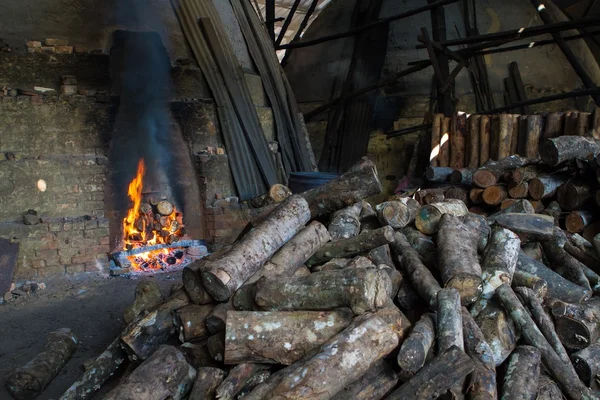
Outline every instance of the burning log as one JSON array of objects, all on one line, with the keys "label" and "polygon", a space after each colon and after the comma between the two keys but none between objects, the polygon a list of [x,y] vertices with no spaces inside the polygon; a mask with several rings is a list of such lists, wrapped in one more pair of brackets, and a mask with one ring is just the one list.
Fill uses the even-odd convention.
[{"label": "burning log", "polygon": [[388,275],[384,271],[371,268],[347,268],[349,269],[317,272],[305,277],[294,277],[285,279],[271,280],[261,279],[257,284],[255,302],[261,309],[268,310],[328,310],[338,307],[349,307],[357,314],[376,310],[382,307],[390,296],[392,288],[392,283]]},{"label": "burning log", "polygon": [[565,227],[568,232],[573,233],[579,233],[584,231],[584,228],[591,224],[593,221],[593,213],[589,211],[585,210],[579,210],[577,211],[573,211],[568,214],[565,220]]},{"label": "burning log", "polygon": [[448,182],[450,178],[453,173],[454,169],[449,167],[433,167],[431,166],[426,169],[425,176],[428,181],[433,182],[441,183]]},{"label": "burning log", "polygon": [[216,398],[224,400],[233,400],[237,394],[241,392],[247,384],[257,376],[262,374],[270,369],[266,365],[246,363],[242,363],[234,367],[216,390]]},{"label": "burning log", "polygon": [[593,297],[582,304],[572,304],[566,303],[556,300],[552,303],[551,309],[556,325],[556,331],[561,342],[569,349],[578,350],[582,349],[596,342],[600,336],[600,298]]},{"label": "burning log", "polygon": [[600,343],[594,343],[589,346],[573,354],[573,361],[574,367],[580,379],[589,386],[592,380],[596,378],[600,373]]},{"label": "burning log", "polygon": [[533,292],[536,297],[540,299],[544,299],[547,294],[548,286],[545,280],[535,275],[531,274],[527,272],[516,270],[513,276],[512,283],[511,285],[514,289],[518,287],[524,287],[529,289]]},{"label": "burning log", "polygon": [[479,166],[485,164],[490,158],[490,139],[491,123],[489,115],[482,115],[480,119],[479,136]]},{"label": "burning log", "polygon": [[189,396],[187,400],[202,400],[215,398],[217,388],[225,378],[225,372],[219,368],[207,367],[202,367],[197,370],[197,376]]},{"label": "burning log", "polygon": [[178,309],[173,312],[173,317],[174,325],[180,330],[179,338],[181,342],[186,342],[194,340],[206,339],[211,335],[205,323],[206,318],[210,315],[214,308],[212,305],[201,305],[189,304]]},{"label": "burning log", "polygon": [[127,327],[120,337],[124,348],[130,355],[134,359],[145,360],[152,355],[159,346],[165,343],[175,332],[175,327],[173,323],[172,312],[190,303],[189,299],[185,292],[181,290],[176,292],[164,303],[141,319]]},{"label": "burning log", "polygon": [[472,178],[474,184],[479,187],[484,188],[495,185],[500,177],[509,171],[530,164],[532,161],[526,158],[521,157],[517,155],[511,155],[495,161],[490,160],[474,172]]},{"label": "burning log", "polygon": [[568,181],[559,187],[557,191],[557,201],[561,208],[569,211],[581,208],[592,196],[590,187],[587,183]]},{"label": "burning log", "polygon": [[378,217],[382,225],[388,225],[395,229],[403,228],[414,221],[420,206],[416,200],[409,198],[404,198],[397,201],[390,201],[377,205]]},{"label": "burning log", "polygon": [[183,399],[191,389],[196,377],[196,370],[188,364],[183,354],[173,346],[162,345],[146,360],[128,376],[114,389],[105,396],[104,400],[134,399],[143,398],[171,398],[175,400]]},{"label": "burning log", "polygon": [[501,186],[487,186],[482,194],[482,198],[484,203],[491,206],[495,206],[499,205],[502,201],[508,197],[508,194],[505,188]]},{"label": "burning log", "polygon": [[465,204],[459,200],[450,200],[443,202],[429,204],[421,207],[415,219],[415,225],[422,233],[431,235],[438,231],[443,214],[450,214],[456,216],[462,216],[468,213],[468,210]]},{"label": "burning log", "polygon": [[393,228],[386,226],[381,228],[363,232],[357,236],[347,239],[343,239],[328,243],[322,246],[311,258],[306,261],[306,265],[310,267],[324,263],[335,258],[343,258],[356,255],[363,252],[388,244],[393,241]]},{"label": "burning log", "polygon": [[224,331],[226,327],[226,320],[227,312],[234,309],[233,303],[230,298],[230,301],[226,303],[221,303],[217,305],[213,308],[211,313],[206,317],[205,322],[206,327],[208,331],[212,335],[219,333]]},{"label": "burning log", "polygon": [[462,321],[465,351],[475,363],[475,368],[470,377],[469,388],[468,394],[472,400],[486,399],[497,399],[496,370],[492,351],[479,327],[473,319],[465,307],[461,309],[462,317]]},{"label": "burning log", "polygon": [[[227,253],[217,260],[207,262],[196,266],[192,272],[200,273],[204,287],[214,299],[221,302],[228,300],[236,290],[240,288],[246,280],[259,270],[262,265],[280,248],[291,239],[310,220],[310,212],[308,204],[302,197],[294,195],[286,200],[263,221],[244,237]],[[186,288],[193,283],[184,281]]]},{"label": "burning log", "polygon": [[162,304],[164,300],[159,288],[155,282],[151,281],[141,281],[136,287],[134,301],[131,305],[126,308],[123,314],[123,319],[126,324],[133,322],[138,316],[146,313]]},{"label": "burning log", "polygon": [[541,244],[545,254],[550,264],[554,270],[567,279],[576,284],[587,289],[590,289],[590,284],[584,270],[585,266],[567,253],[564,249],[564,245],[567,241],[565,234],[559,228],[555,228],[555,232],[551,239]]},{"label": "burning log", "polygon": [[566,175],[562,175],[556,174],[554,175],[549,175],[537,177],[532,179],[529,183],[529,193],[531,197],[535,200],[540,200],[546,198],[553,197],[556,193],[558,188],[570,178]]},{"label": "burning log", "polygon": [[529,186],[527,182],[523,182],[516,184],[518,183],[511,182],[508,186],[508,194],[511,198],[518,199],[523,199],[528,197],[529,193]]},{"label": "burning log", "polygon": [[537,348],[530,346],[518,346],[512,354],[509,359],[507,367],[507,372],[504,379],[503,390],[503,398],[510,399],[531,399],[535,398],[538,392],[538,388],[541,359],[541,353]]},{"label": "burning log", "polygon": [[362,204],[359,202],[353,205],[337,211],[332,214],[328,228],[329,233],[332,239],[345,239],[356,236],[360,233],[360,213],[362,209]]},{"label": "burning log", "polygon": [[504,213],[494,217],[494,221],[497,225],[510,230],[517,234],[523,243],[540,241],[540,242],[549,240],[552,236],[554,232],[554,219],[550,216],[538,214],[508,213]]},{"label": "burning log", "polygon": [[433,399],[438,398],[440,394],[443,394],[452,387],[461,382],[475,369],[475,364],[468,355],[463,352],[460,348],[453,346],[424,367],[411,379],[393,392],[385,399],[392,400],[417,399]]},{"label": "burning log", "polygon": [[435,314],[424,314],[418,322],[416,323],[406,339],[403,343],[397,356],[397,362],[403,376],[407,380],[414,376],[425,364],[429,354],[432,350],[436,335],[436,328],[435,330],[436,321]]},{"label": "burning log", "polygon": [[600,153],[600,142],[592,138],[580,136],[576,137],[570,136],[562,136],[545,140],[540,149],[540,155],[543,162],[548,165],[553,167],[565,161],[575,158],[585,159]]},{"label": "burning log", "polygon": [[45,345],[41,352],[26,364],[10,373],[5,383],[5,387],[12,397],[18,400],[31,399],[37,397],[60,371],[71,357],[77,348],[78,340],[69,328],[63,328],[49,334]]},{"label": "burning log", "polygon": [[365,374],[345,388],[332,398],[332,400],[344,400],[348,399],[359,400],[378,400],[383,398],[395,387],[398,381],[398,376],[390,366],[383,360],[379,360],[373,364]]},{"label": "burning log", "polygon": [[485,308],[477,315],[475,316],[475,320],[485,338],[486,343],[488,343],[492,351],[494,362],[496,366],[501,366],[515,348],[518,340],[517,332],[514,322],[502,308],[494,302],[489,302]]},{"label": "burning log", "polygon": [[235,364],[244,362],[265,363],[273,363],[289,365],[297,361],[307,355],[347,327],[353,321],[353,314],[346,310],[321,312],[309,311],[279,312],[243,312],[229,311],[227,317],[227,324],[225,342],[225,364]]},{"label": "burning log", "polygon": [[481,267],[478,260],[477,251],[479,238],[476,230],[460,221],[458,217],[448,214],[444,214],[441,219],[439,231],[437,237],[438,249],[440,256],[440,270],[442,281],[444,287],[455,288],[459,291],[462,305],[468,305],[474,302],[479,296],[482,290]]},{"label": "burning log", "polygon": [[163,216],[170,216],[174,211],[174,206],[169,202],[165,200],[161,200],[156,206],[156,208],[159,214]]}]

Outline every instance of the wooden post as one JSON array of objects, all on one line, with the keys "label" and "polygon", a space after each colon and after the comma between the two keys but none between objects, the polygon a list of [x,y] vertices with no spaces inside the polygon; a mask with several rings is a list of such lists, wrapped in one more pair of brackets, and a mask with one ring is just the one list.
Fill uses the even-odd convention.
[{"label": "wooden post", "polygon": [[450,133],[451,119],[448,117],[444,117],[442,124],[440,143],[440,147],[438,159],[439,159],[439,167],[450,167]]},{"label": "wooden post", "polygon": [[492,121],[491,142],[491,158],[495,160],[500,160],[511,155],[511,145],[514,120],[511,114],[501,114],[497,116],[494,116]]},{"label": "wooden post", "polygon": [[564,113],[560,112],[554,112],[548,114],[544,125],[544,129],[543,138],[546,139],[558,137],[563,135],[564,119]]},{"label": "wooden post", "polygon": [[490,158],[490,133],[491,129],[490,116],[486,115],[482,115],[480,119],[479,136],[480,134],[479,143],[480,146],[479,151],[479,166],[484,165]]},{"label": "wooden post", "polygon": [[466,167],[473,169],[479,167],[480,149],[480,134],[481,116],[477,115],[473,115],[468,118],[467,123],[468,129],[467,140],[467,144]]},{"label": "wooden post", "polygon": [[456,169],[464,168],[465,164],[466,130],[466,113],[453,113],[450,132],[450,167]]},{"label": "wooden post", "polygon": [[431,133],[431,143],[430,164],[432,167],[436,167],[440,166],[440,158],[439,160],[440,152],[440,144],[442,135],[442,131],[444,116],[443,114],[434,114],[433,119]]}]

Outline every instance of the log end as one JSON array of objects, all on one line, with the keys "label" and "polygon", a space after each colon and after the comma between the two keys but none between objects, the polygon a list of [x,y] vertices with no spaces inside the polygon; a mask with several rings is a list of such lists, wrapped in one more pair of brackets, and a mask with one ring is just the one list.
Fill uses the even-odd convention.
[{"label": "log end", "polygon": [[483,286],[481,276],[469,274],[460,274],[453,277],[446,283],[445,287],[449,288],[453,288],[457,290],[460,296],[462,306],[467,306],[475,302],[481,295]]},{"label": "log end", "polygon": [[586,326],[580,321],[570,318],[567,316],[558,316],[555,314],[555,320],[556,330],[561,342],[563,343],[565,347],[571,350],[580,350],[585,348],[592,344],[592,334]]},{"label": "log end", "polygon": [[418,230],[423,233],[427,235],[431,235],[437,232],[438,227],[441,216],[440,212],[436,209],[432,207],[428,206],[424,206],[420,208],[415,220],[415,224]]},{"label": "log end", "polygon": [[558,149],[552,140],[546,139],[542,144],[540,148],[540,154],[542,161],[546,164],[550,166],[557,166],[559,158]]},{"label": "log end", "polygon": [[223,302],[227,301],[232,295],[228,286],[215,274],[209,271],[203,271],[201,275],[202,282],[206,290],[216,301]]},{"label": "log end", "polygon": [[544,194],[544,185],[542,181],[537,178],[533,178],[529,183],[529,193],[531,197],[535,200],[541,200]]},{"label": "log end", "polygon": [[479,187],[484,188],[495,185],[497,182],[497,177],[493,173],[485,169],[481,169],[474,172],[472,177],[473,183]]},{"label": "log end", "polygon": [[189,297],[192,302],[196,304],[208,304],[213,302],[211,297],[204,288],[201,277],[200,278],[200,273],[193,269],[188,267],[185,267],[182,273],[182,278],[185,290]]},{"label": "log end", "polygon": [[586,224],[584,220],[578,212],[574,211],[569,213],[565,219],[565,227],[568,232],[573,233],[581,233],[584,229]]}]

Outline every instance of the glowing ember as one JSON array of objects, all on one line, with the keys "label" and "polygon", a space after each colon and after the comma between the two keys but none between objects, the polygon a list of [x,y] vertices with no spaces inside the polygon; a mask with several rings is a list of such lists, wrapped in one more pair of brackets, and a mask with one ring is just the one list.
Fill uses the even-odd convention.
[{"label": "glowing ember", "polygon": [[[124,250],[131,250],[137,248],[159,244],[172,244],[178,241],[185,233],[181,214],[168,201],[162,201],[154,205],[142,203],[143,178],[145,173],[145,166],[142,158],[138,164],[137,174],[128,186],[128,196],[133,203],[133,207],[129,209],[127,215],[123,220]],[[164,248],[133,255],[127,257],[133,269],[146,271],[150,270],[165,269],[185,261],[185,255],[183,250]]]}]

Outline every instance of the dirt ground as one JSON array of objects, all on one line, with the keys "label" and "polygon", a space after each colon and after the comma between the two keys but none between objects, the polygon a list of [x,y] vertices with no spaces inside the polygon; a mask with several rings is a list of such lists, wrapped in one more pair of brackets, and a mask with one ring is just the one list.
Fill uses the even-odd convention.
[{"label": "dirt ground", "polygon": [[[156,281],[165,297],[173,285],[181,283],[181,271],[150,276],[127,278],[93,274],[95,275],[66,276],[51,280],[45,280],[46,289],[37,292],[21,298],[12,303],[0,306],[0,400],[11,400],[10,396],[4,387],[5,380],[11,370],[25,364],[39,352],[45,343],[47,334],[60,328],[69,327],[79,339],[79,345],[74,355],[38,399],[43,400],[58,399],[63,393],[83,372],[82,364],[87,360],[98,355],[110,344],[123,328],[122,315],[124,310],[133,300],[136,285],[142,280],[150,279]],[[96,398],[102,398],[100,393]]]}]

